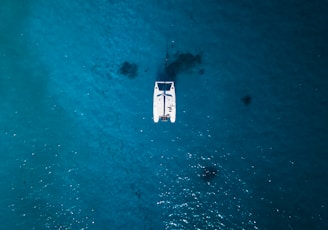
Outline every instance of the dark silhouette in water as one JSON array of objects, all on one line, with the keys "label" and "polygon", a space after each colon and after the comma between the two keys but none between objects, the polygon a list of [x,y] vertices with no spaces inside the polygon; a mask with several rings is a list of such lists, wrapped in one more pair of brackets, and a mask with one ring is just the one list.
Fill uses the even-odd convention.
[{"label": "dark silhouette in water", "polygon": [[129,77],[130,78],[135,78],[137,75],[138,70],[138,66],[134,63],[130,63],[126,61],[124,62],[123,62],[120,68],[120,73]]},{"label": "dark silhouette in water", "polygon": [[190,53],[182,53],[184,54],[179,54],[176,59],[165,67],[165,73],[169,76],[173,78],[174,78],[179,74],[183,72],[187,71],[191,69],[195,66],[199,64],[201,64],[201,57],[199,54],[195,55],[194,55]]},{"label": "dark silhouette in water", "polygon": [[[185,72],[190,70],[201,63],[201,58],[200,54],[194,55],[190,53],[181,53],[183,54],[179,54],[175,55],[175,59],[171,62],[169,62],[169,57],[167,53],[166,60],[164,71],[158,73],[157,80],[162,81],[175,81],[178,74]],[[204,70],[201,71],[200,74],[204,74]]]},{"label": "dark silhouette in water", "polygon": [[241,99],[243,103],[247,106],[251,103],[252,99],[253,98],[249,95],[247,95],[241,98]]},{"label": "dark silhouette in water", "polygon": [[201,178],[206,182],[210,182],[211,181],[216,177],[218,172],[216,168],[213,166],[206,166],[203,170],[201,174]]}]

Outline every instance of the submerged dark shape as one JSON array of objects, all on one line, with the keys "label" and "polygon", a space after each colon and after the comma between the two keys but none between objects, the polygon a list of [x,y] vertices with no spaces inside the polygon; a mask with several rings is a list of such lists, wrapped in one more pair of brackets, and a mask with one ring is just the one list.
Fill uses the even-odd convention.
[{"label": "submerged dark shape", "polygon": [[179,54],[176,59],[165,67],[165,72],[173,81],[176,76],[177,75],[183,72],[187,71],[191,69],[195,66],[199,64],[201,64],[201,57],[199,54],[195,55],[194,55],[190,53],[182,53],[184,54]]},{"label": "submerged dark shape", "polygon": [[203,68],[199,70],[199,74],[202,75],[205,73],[205,69]]},{"label": "submerged dark shape", "polygon": [[206,166],[207,167],[203,168],[203,172],[202,170],[201,178],[206,182],[209,182],[217,176],[218,170],[213,166]]},{"label": "submerged dark shape", "polygon": [[137,75],[138,70],[138,66],[134,63],[130,63],[126,61],[124,62],[123,62],[120,68],[120,73],[129,77],[130,78],[135,78]]},{"label": "submerged dark shape", "polygon": [[247,95],[241,98],[241,99],[243,103],[247,106],[251,103],[252,99],[253,98],[249,95]]}]

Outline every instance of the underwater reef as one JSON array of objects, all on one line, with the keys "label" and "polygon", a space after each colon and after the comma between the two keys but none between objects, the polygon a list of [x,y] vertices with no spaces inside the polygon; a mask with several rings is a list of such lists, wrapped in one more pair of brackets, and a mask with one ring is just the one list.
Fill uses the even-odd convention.
[{"label": "underwater reef", "polygon": [[209,182],[213,180],[217,175],[218,171],[214,166],[207,166],[205,167],[204,167],[201,174],[200,175],[201,179],[205,182]]},{"label": "underwater reef", "polygon": [[243,97],[242,96],[241,100],[244,104],[245,105],[247,106],[250,105],[251,101],[252,103],[252,97],[249,95],[247,95]]},{"label": "underwater reef", "polygon": [[[202,62],[200,54],[194,55],[190,53],[183,53],[177,55],[173,62],[169,63],[165,68],[165,72],[167,76],[168,76],[174,80],[177,75],[183,72],[189,71],[190,70],[201,63]],[[204,73],[204,70],[203,70],[199,73]]]},{"label": "underwater reef", "polygon": [[134,63],[130,63],[126,61],[122,63],[120,68],[119,71],[122,75],[128,76],[130,78],[135,78],[138,74],[138,66]]}]

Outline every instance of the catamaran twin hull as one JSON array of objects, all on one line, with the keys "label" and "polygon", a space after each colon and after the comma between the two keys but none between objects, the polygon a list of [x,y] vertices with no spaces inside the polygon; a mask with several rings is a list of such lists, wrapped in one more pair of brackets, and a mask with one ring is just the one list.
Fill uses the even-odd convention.
[{"label": "catamaran twin hull", "polygon": [[173,81],[156,81],[155,83],[153,101],[153,119],[156,124],[159,120],[163,121],[167,121],[169,118],[172,123],[174,123],[176,119],[176,99],[174,83]]}]

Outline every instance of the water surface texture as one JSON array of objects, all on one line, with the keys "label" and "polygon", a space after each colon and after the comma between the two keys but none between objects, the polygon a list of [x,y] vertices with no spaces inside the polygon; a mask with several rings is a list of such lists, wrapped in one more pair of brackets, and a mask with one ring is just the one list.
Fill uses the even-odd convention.
[{"label": "water surface texture", "polygon": [[[328,36],[327,23],[328,2],[323,0],[313,1],[259,1],[169,0],[165,1],[99,0],[52,1],[30,0],[2,0],[0,6],[0,215],[1,229],[157,229],[328,229],[328,186],[327,182],[328,144]],[[154,123],[152,119],[153,88],[155,79],[168,73],[164,62],[173,67],[177,98],[177,123]],[[122,69],[122,63],[129,63],[131,68]]]}]

